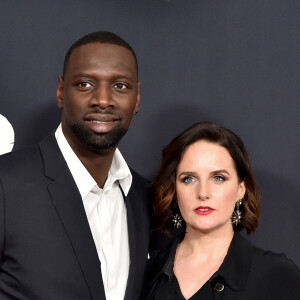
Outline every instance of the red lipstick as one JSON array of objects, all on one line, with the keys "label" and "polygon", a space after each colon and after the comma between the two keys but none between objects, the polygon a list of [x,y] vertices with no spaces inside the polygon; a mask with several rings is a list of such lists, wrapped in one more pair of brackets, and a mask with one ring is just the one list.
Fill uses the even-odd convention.
[{"label": "red lipstick", "polygon": [[199,215],[207,215],[213,212],[215,209],[212,208],[207,206],[201,206],[197,207],[195,210],[194,208],[195,213],[197,213]]}]

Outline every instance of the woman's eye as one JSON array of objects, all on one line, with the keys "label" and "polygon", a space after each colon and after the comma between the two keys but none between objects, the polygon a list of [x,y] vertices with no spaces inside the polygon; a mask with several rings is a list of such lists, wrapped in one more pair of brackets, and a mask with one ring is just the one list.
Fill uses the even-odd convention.
[{"label": "woman's eye", "polygon": [[191,176],[186,176],[188,177],[184,177],[182,180],[182,182],[187,183],[193,182],[196,180]]},{"label": "woman's eye", "polygon": [[225,181],[225,178],[223,176],[217,175],[213,177],[213,180],[216,181]]}]

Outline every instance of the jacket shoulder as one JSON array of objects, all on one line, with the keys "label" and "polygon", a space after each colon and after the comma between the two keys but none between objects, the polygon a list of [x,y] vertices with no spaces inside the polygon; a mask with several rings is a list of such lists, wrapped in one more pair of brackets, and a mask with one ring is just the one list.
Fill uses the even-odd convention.
[{"label": "jacket shoulder", "polygon": [[42,164],[42,158],[40,150],[38,145],[34,145],[29,147],[11,152],[0,156],[0,176],[9,176],[10,174],[25,173],[29,171],[27,170],[32,170],[36,166],[40,167]]},{"label": "jacket shoulder", "polygon": [[288,274],[290,272],[294,272],[299,273],[299,269],[297,265],[290,259],[284,254],[281,254],[275,253],[271,251],[266,251],[255,247],[254,249],[253,260],[253,268],[254,270],[258,270],[261,272],[266,272],[271,273],[275,272],[275,274],[284,272],[285,270]]},{"label": "jacket shoulder", "polygon": [[149,187],[150,185],[150,181],[134,170],[135,169],[130,168],[131,174],[132,172],[133,179],[137,184],[141,184],[142,186]]},{"label": "jacket shoulder", "polygon": [[254,248],[252,263],[251,272],[254,276],[252,276],[269,290],[269,294],[272,295],[273,299],[300,299],[300,272],[298,266],[290,259],[285,256],[287,255],[275,253],[271,251],[265,251],[259,248]]},{"label": "jacket shoulder", "polygon": [[151,198],[151,194],[150,181],[145,178],[134,170],[130,168],[130,169],[132,176],[132,185],[130,189],[129,194],[134,197],[139,199],[146,204],[147,208],[147,210],[151,211],[151,204],[150,202]]}]

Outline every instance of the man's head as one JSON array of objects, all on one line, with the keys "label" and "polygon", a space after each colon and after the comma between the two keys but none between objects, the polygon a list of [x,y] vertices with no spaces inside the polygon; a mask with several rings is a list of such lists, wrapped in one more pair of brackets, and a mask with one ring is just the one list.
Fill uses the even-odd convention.
[{"label": "man's head", "polygon": [[111,32],[103,31],[98,31],[86,35],[81,38],[74,43],[72,45],[68,50],[65,56],[63,68],[63,76],[65,75],[66,69],[68,64],[69,58],[73,51],[78,47],[91,43],[100,43],[116,45],[122,46],[126,48],[131,52],[135,59],[136,67],[138,73],[138,63],[136,55],[134,51],[130,45],[123,39],[119,36]]},{"label": "man's head", "polygon": [[126,132],[130,124],[133,115],[138,111],[138,107],[140,96],[136,57],[131,47],[123,40],[115,34],[107,32],[97,32],[88,35],[82,38],[72,45],[67,54],[65,59],[63,76],[59,76],[59,82],[57,90],[58,107],[62,109],[62,128],[65,135],[74,150],[83,151],[90,150],[94,152],[100,152],[115,148],[122,137]]}]

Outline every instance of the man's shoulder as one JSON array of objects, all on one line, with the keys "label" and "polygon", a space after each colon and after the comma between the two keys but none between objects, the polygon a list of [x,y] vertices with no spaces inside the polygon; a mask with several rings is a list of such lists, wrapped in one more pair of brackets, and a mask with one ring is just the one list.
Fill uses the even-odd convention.
[{"label": "man's shoulder", "polygon": [[33,145],[28,147],[11,152],[0,156],[0,171],[11,169],[14,167],[21,167],[23,168],[27,166],[31,166],[33,161],[39,159],[41,155],[40,152],[38,145]]},{"label": "man's shoulder", "polygon": [[149,207],[150,208],[151,191],[150,182],[150,181],[141,175],[131,168],[130,169],[132,176],[132,184],[129,192],[131,196],[135,197],[134,198],[138,197],[140,199],[144,199]]},{"label": "man's shoulder", "polygon": [[29,146],[23,148],[0,156],[0,175],[7,175],[11,173],[20,172],[24,173],[28,172],[32,172],[36,168],[40,169],[43,168],[43,157],[41,151],[41,145],[44,144],[44,140],[39,143]]},{"label": "man's shoulder", "polygon": [[132,183],[131,187],[129,191],[129,196],[134,199],[139,201],[135,202],[136,203],[140,203],[141,205],[145,205],[147,206],[147,210],[150,211],[151,203],[150,201],[151,197],[151,192],[150,181],[141,175],[131,168],[130,169],[132,176]]},{"label": "man's shoulder", "polygon": [[135,169],[130,168],[131,173],[133,178],[133,181],[138,184],[142,184],[140,185],[148,187],[150,186],[150,180],[149,180],[134,170]]}]

